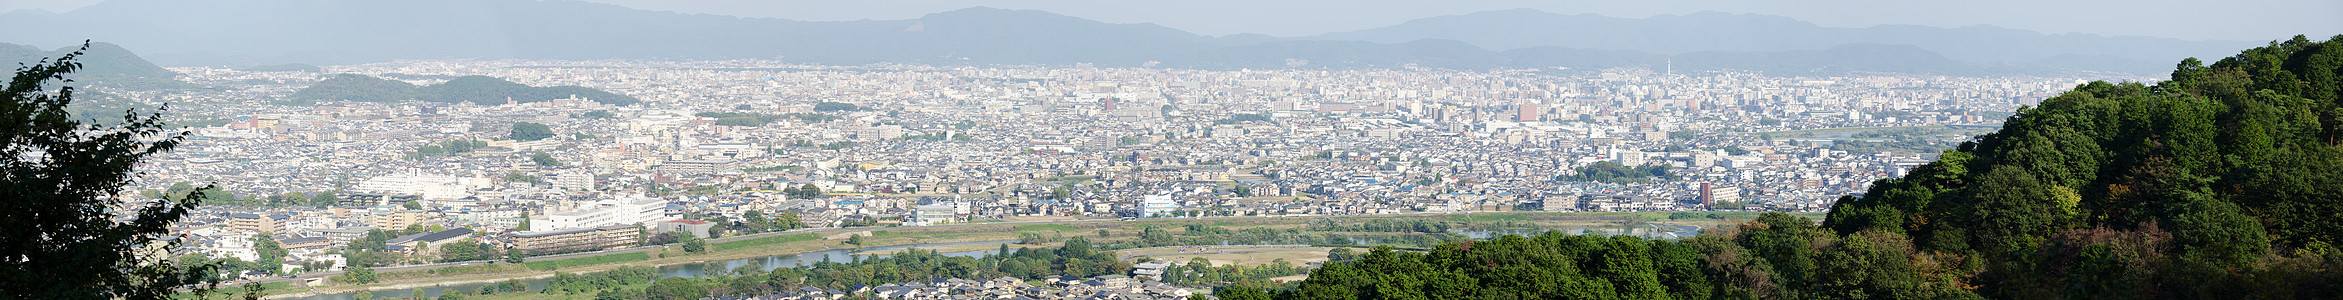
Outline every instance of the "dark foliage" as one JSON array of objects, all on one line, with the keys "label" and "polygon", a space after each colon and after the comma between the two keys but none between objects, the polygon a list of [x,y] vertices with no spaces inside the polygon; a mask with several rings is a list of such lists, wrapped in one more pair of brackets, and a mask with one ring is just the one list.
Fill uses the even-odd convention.
[{"label": "dark foliage", "polygon": [[1619,183],[1636,183],[1647,182],[1655,178],[1660,179],[1673,179],[1674,175],[1670,171],[1670,167],[1665,165],[1625,166],[1613,161],[1600,161],[1577,169],[1577,174],[1568,176],[1559,176],[1557,180],[1585,181]]},{"label": "dark foliage", "polygon": [[207,290],[218,283],[206,278],[217,264],[177,264],[165,251],[181,241],[163,236],[203,200],[209,185],[169,200],[133,204],[120,195],[138,172],[133,169],[145,157],[175,148],[186,134],[165,131],[158,111],[146,115],[127,110],[118,125],[96,125],[75,120],[65,109],[73,103],[76,89],[69,87],[46,90],[45,85],[70,83],[64,75],[80,69],[77,52],[20,68],[0,94],[0,172],[0,219],[12,223],[0,229],[0,298],[25,299],[163,299],[183,288]]},{"label": "dark foliage", "polygon": [[[1330,264],[1293,289],[1255,290],[1248,286],[1222,290],[1232,298],[1365,299],[1499,298],[1508,299],[1611,298],[1640,299],[1909,299],[2036,298],[2328,299],[2343,296],[2343,255],[2334,246],[2343,236],[2343,152],[2343,42],[2343,35],[2318,43],[2299,36],[2206,65],[2192,58],[2181,62],[2169,81],[2153,84],[2092,82],[2014,114],[2001,131],[1984,135],[1899,178],[1878,181],[1864,197],[1841,197],[1821,226],[1805,218],[1770,212],[1742,225],[1678,242],[1552,234],[1444,244],[1424,254],[1377,249],[1348,264]],[[1581,169],[1582,181],[1651,174],[1613,164]]]}]

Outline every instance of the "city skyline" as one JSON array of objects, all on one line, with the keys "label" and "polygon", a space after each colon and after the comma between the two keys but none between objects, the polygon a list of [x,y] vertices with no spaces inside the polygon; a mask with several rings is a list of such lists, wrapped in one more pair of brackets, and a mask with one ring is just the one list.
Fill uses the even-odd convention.
[{"label": "city skyline", "polygon": [[[299,300],[432,299],[1027,299],[1234,300],[1311,299],[1670,299],[2332,298],[2343,293],[2343,222],[2343,75],[2343,45],[2341,3],[2033,2],[1927,3],[1686,0],[1660,3],[1326,1],[1133,3],[1049,0],[786,2],[723,0],[80,0],[46,3],[1,0],[0,27],[37,29],[0,32],[0,61],[23,64],[0,98],[0,154],[1,219],[0,276],[0,298],[210,299],[219,296]],[[2191,41],[2171,36],[2235,36],[2245,40]]]},{"label": "city skyline", "polygon": [[[891,20],[912,19],[934,13],[977,6],[1040,10],[1114,23],[1151,23],[1211,36],[1258,34],[1280,37],[1299,37],[1391,26],[1415,19],[1512,9],[1532,9],[1561,14],[1591,14],[1623,18],[1644,18],[1659,15],[1682,15],[1706,11],[1784,16],[1828,27],[1857,28],[1884,25],[1915,25],[1954,28],[1973,26],[1988,26],[2037,31],[2047,34],[2083,34],[2172,38],[2194,41],[2259,41],[2298,34],[2320,36],[2343,33],[2343,2],[2306,0],[2202,1],[2017,1],[2013,0],[1946,2],[1736,1],[1710,0],[1652,2],[1564,1],[1474,1],[1461,3],[1397,1],[1195,1],[1167,2],[1023,1],[1003,0],[981,1],[931,0],[905,1],[756,1],[720,0],[662,1],[648,0],[582,0],[644,10],[813,21]],[[60,14],[100,3],[106,0],[27,1],[0,1],[0,12],[37,9]],[[2293,7],[2286,10],[2260,9],[2269,7]],[[2073,11],[2093,11],[2097,13],[2075,15]]]}]

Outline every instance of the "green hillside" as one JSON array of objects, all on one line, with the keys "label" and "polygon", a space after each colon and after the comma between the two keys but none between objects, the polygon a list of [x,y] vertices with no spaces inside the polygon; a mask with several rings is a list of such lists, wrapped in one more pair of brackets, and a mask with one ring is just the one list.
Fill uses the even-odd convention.
[{"label": "green hillside", "polygon": [[1974,272],[1991,296],[2179,295],[2227,298],[2237,295],[2264,295],[2283,298],[2317,295],[2336,297],[2335,244],[2343,238],[2343,171],[2343,92],[2343,36],[2316,43],[2301,36],[2220,60],[2207,67],[2194,58],[2179,63],[2170,80],[2153,85],[2094,82],[2047,100],[2010,118],[2004,129],[1964,145],[1904,178],[1880,181],[1863,197],[1840,200],[1825,225],[1841,235],[1873,230],[1909,235],[1918,250],[1983,257],[1993,262]]},{"label": "green hillside", "polygon": [[1223,299],[1959,299],[1971,298],[2108,299],[2335,299],[2343,296],[2343,213],[2343,77],[2343,35],[2318,43],[2299,36],[2205,65],[2194,58],[2181,61],[2169,81],[2153,84],[2092,82],[2014,114],[2003,129],[1965,144],[1904,177],[1878,181],[1865,195],[1842,197],[1819,227],[1810,219],[1772,212],[1738,228],[1715,231],[1679,242],[1552,235],[1445,244],[1423,254],[1377,249],[1355,263],[1329,265],[1292,287],[1245,283],[1216,293]]},{"label": "green hillside", "polygon": [[451,103],[468,102],[484,105],[499,105],[511,101],[521,103],[538,102],[575,97],[612,105],[630,105],[641,102],[636,98],[595,89],[575,86],[533,87],[485,76],[462,76],[436,85],[418,86],[401,81],[354,74],[338,74],[296,92],[288,98],[296,102],[337,101],[388,102],[410,100]]},{"label": "green hillside", "polygon": [[[82,69],[68,75],[76,86],[101,86],[131,90],[179,89],[201,87],[177,80],[178,73],[162,68],[119,46],[111,43],[96,42],[89,44],[83,55],[74,60],[82,65]],[[0,43],[0,62],[13,66],[19,63],[28,65],[44,59],[53,60],[63,55],[80,50],[78,46],[46,51],[27,45]]]}]

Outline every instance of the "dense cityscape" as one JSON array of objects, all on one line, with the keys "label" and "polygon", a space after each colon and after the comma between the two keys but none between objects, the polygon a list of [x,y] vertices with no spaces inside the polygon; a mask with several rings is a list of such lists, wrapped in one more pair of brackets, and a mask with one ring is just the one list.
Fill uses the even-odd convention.
[{"label": "dense cityscape", "polygon": [[[189,144],[149,161],[136,189],[146,198],[170,197],[204,184],[218,184],[221,200],[173,231],[192,241],[183,252],[262,262],[253,234],[269,234],[286,250],[279,273],[325,272],[348,267],[347,247],[373,230],[408,231],[385,246],[415,259],[361,262],[373,266],[440,261],[437,246],[462,241],[538,255],[630,247],[646,236],[628,228],[689,231],[702,238],[727,235],[725,223],[786,215],[803,227],[914,226],[1051,216],[1086,218],[1173,218],[1209,216],[1320,216],[1517,211],[1821,211],[1843,194],[1860,193],[1875,179],[1899,176],[1977,133],[1988,131],[2011,112],[2087,78],[1911,76],[1777,77],[1731,72],[1683,74],[1649,69],[1460,71],[1423,69],[1338,71],[928,67],[904,65],[829,67],[758,61],[645,62],[509,61],[416,61],[281,71],[180,68],[190,83],[237,88],[162,94],[115,91],[151,106],[169,102],[194,133]],[[637,97],[643,102],[624,106],[577,98],[529,103],[354,102],[302,89],[342,74],[361,74],[429,85],[478,74],[532,86],[584,86]]]},{"label": "dense cityscape", "polygon": [[1819,299],[2337,299],[2343,292],[2343,137],[2343,47],[2341,3],[2289,0],[2163,4],[2000,1],[1963,2],[1573,3],[1542,1],[1371,3],[1329,0],[1132,2],[1063,1],[281,0],[0,0],[0,44],[0,61],[18,64],[0,95],[0,230],[0,299],[870,300]]}]

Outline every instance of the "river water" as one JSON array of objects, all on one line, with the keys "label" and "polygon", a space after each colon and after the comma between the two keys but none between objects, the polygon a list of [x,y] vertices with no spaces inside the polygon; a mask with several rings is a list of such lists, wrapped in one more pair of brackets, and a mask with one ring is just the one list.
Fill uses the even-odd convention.
[{"label": "river water", "polygon": [[[849,248],[822,251],[729,260],[659,266],[657,270],[661,277],[685,277],[690,278],[730,274],[743,266],[756,265],[760,272],[786,267],[809,265],[826,259],[836,262],[852,261],[855,252]],[[1659,239],[1674,239],[1695,235],[1702,229],[1697,226],[1648,224],[1636,226],[1573,227],[1559,230],[1566,234],[1628,235]],[[478,291],[481,287],[497,284],[493,282],[479,282],[411,288],[379,289],[367,291],[380,298],[436,297],[447,291]],[[931,248],[945,246],[991,244],[1012,244],[1014,240],[994,241],[915,244],[866,248],[865,251],[880,252],[911,248]],[[1528,236],[1544,233],[1544,230],[1460,230],[1449,231],[1475,239],[1486,239],[1494,236],[1508,234]],[[347,292],[286,299],[313,300],[354,300],[356,292]],[[965,257],[979,257],[996,253],[997,249],[940,253],[946,256]],[[528,285],[528,290],[542,290],[550,278],[520,279]],[[1354,239],[1361,244],[1380,244],[1380,240],[1362,237]],[[883,258],[889,255],[876,255]]]},{"label": "river water", "polygon": [[[756,265],[760,272],[780,268],[814,264],[825,259],[836,262],[850,262],[855,252],[849,248],[822,251],[719,261],[659,266],[657,270],[661,277],[686,277],[691,278],[729,274],[743,266]],[[378,298],[436,297],[447,291],[477,291],[483,287],[497,284],[494,282],[479,282],[411,288],[379,289],[366,291]],[[864,251],[879,252],[911,248],[930,248],[942,246],[1015,243],[1015,240],[996,241],[916,244],[865,248]],[[352,300],[357,292],[322,294],[288,299],[311,300]],[[997,249],[940,253],[945,256],[968,257],[978,257],[996,253]],[[520,279],[527,284],[529,290],[542,290],[551,278]],[[874,257],[887,257],[891,255],[877,255]]]}]

